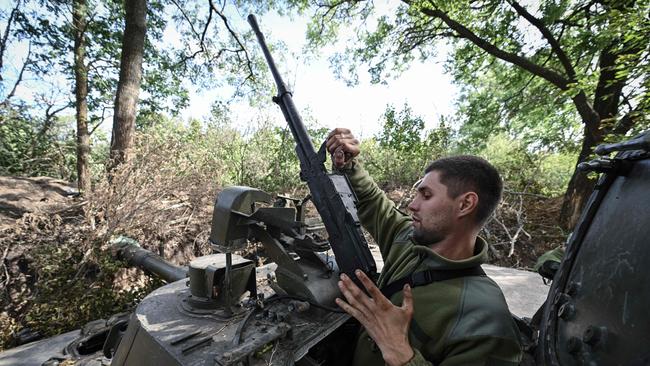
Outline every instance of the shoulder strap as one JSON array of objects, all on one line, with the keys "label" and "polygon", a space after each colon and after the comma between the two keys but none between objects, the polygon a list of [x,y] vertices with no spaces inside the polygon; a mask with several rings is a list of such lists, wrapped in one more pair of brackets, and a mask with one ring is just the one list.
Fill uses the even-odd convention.
[{"label": "shoulder strap", "polygon": [[389,300],[393,294],[403,289],[404,285],[408,283],[412,288],[415,287],[429,284],[433,282],[437,282],[461,277],[472,276],[487,276],[480,265],[478,266],[460,269],[453,269],[445,270],[433,269],[425,271],[421,271],[413,273],[407,276],[394,281],[381,288],[381,291]]}]

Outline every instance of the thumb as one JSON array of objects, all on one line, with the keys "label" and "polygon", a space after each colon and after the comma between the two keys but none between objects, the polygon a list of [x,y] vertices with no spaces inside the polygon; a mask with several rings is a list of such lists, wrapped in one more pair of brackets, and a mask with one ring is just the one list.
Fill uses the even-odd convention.
[{"label": "thumb", "polygon": [[340,168],[344,166],[346,161],[345,156],[344,150],[342,146],[340,146],[334,151],[333,155],[334,161],[334,165],[338,168]]},{"label": "thumb", "polygon": [[409,316],[412,316],[413,310],[413,298],[412,291],[411,287],[407,284],[405,284],[403,290],[403,300],[401,308],[402,309],[407,312]]}]

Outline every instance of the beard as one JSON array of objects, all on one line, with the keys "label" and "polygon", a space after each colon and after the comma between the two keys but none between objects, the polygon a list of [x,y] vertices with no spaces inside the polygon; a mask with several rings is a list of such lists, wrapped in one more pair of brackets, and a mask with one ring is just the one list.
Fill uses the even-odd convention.
[{"label": "beard", "polygon": [[437,230],[428,229],[420,228],[414,228],[414,231],[412,235],[412,239],[416,244],[426,246],[438,243],[444,239],[446,235]]}]

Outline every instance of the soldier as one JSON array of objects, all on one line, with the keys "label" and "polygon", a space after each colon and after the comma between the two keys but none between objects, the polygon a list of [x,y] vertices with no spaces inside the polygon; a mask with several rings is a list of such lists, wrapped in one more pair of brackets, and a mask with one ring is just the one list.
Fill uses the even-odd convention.
[{"label": "soldier", "polygon": [[457,156],[436,160],[427,167],[424,178],[418,183],[416,196],[409,206],[410,216],[399,211],[373,181],[355,158],[360,152],[358,140],[346,128],[337,128],[328,135],[327,150],[333,154],[334,165],[347,175],[358,198],[358,212],[361,223],[379,245],[385,263],[376,287],[364,273],[356,272],[369,296],[343,274],[338,284],[345,299],[336,299],[338,305],[359,321],[363,328],[357,339],[353,360],[354,365],[490,365],[517,365],[521,359],[521,348],[517,331],[500,288],[479,268],[487,259],[487,243],[477,235],[498,203],[502,190],[502,183],[498,173],[486,160],[471,156]]}]

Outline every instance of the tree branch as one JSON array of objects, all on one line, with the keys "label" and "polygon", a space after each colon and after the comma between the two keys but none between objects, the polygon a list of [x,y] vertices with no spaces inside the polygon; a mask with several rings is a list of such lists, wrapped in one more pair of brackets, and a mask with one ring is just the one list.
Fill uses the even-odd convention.
[{"label": "tree branch", "polygon": [[[468,40],[489,54],[497,58],[515,65],[534,75],[541,77],[557,87],[563,91],[569,90],[572,81],[552,70],[538,65],[532,62],[526,58],[510,52],[504,51],[495,45],[480,37],[466,27],[452,19],[444,12],[438,9],[434,9],[423,7],[419,9],[423,14],[440,19],[463,38]],[[572,99],[584,123],[593,127],[598,125],[600,121],[599,116],[588,99],[584,91],[579,91]],[[401,0],[410,5],[412,5],[412,0]]]},{"label": "tree branch", "polygon": [[28,47],[28,52],[25,60],[23,64],[16,80],[11,91],[10,92],[5,98],[5,99],[2,104],[7,105],[9,101],[9,99],[13,97],[14,96],[18,86],[22,81],[24,74],[25,71],[28,65],[31,64],[30,58],[31,56],[31,40]]},{"label": "tree branch", "polygon": [[[506,105],[515,97],[521,94],[524,90],[528,88],[528,87],[537,76],[532,74],[528,81],[524,84],[524,86],[520,88],[517,92],[513,93],[508,97],[502,100],[502,104]],[[546,65],[546,63],[550,60],[551,56],[550,53],[549,55],[542,64],[542,66]]]},{"label": "tree branch", "polygon": [[9,35],[11,30],[11,26],[20,6],[20,1],[17,1],[15,6],[12,10],[7,20],[7,24],[1,40],[0,47],[0,81],[3,81],[1,70],[2,72],[3,65],[4,55],[7,45]]},{"label": "tree branch", "polygon": [[210,8],[213,9],[216,14],[222,19],[223,23],[230,34],[235,40],[239,46],[239,52],[243,52],[245,57],[246,66],[249,73],[245,80],[247,80],[253,77],[252,61],[251,61],[248,53],[245,47],[239,38],[237,34],[230,26],[226,17],[223,12],[216,8],[215,4],[214,4],[213,0],[209,0]]},{"label": "tree branch", "polygon": [[623,135],[627,133],[636,123],[642,116],[643,114],[640,108],[637,107],[633,110],[627,113],[621,118],[613,129],[612,132],[619,135]]},{"label": "tree branch", "polygon": [[[526,58],[513,53],[502,50],[497,46],[480,37],[466,27],[449,17],[448,14],[438,9],[433,9],[421,6],[420,10],[423,14],[440,19],[450,28],[456,32],[463,38],[468,40],[489,54],[497,58],[515,65],[535,75],[541,77],[562,90],[568,90],[570,81],[553,70],[539,66]],[[409,5],[413,5],[412,0],[402,0]]]},{"label": "tree branch", "polygon": [[[42,125],[38,132],[34,141],[42,139],[51,127],[53,122],[54,117],[59,113],[69,107],[70,107],[70,104],[67,104],[61,107],[51,110],[54,106],[51,101],[45,111],[45,117]],[[34,142],[33,147],[37,145]],[[32,157],[33,155],[33,148],[32,149]]]},{"label": "tree branch", "polygon": [[515,9],[518,14],[535,26],[549,43],[553,52],[555,53],[566,72],[569,79],[574,82],[576,78],[576,74],[572,64],[556,38],[540,19],[536,18],[531,14],[521,5],[516,0],[510,0],[509,3]]},{"label": "tree branch", "polygon": [[194,52],[192,55],[186,56],[175,65],[174,64],[174,68],[181,64],[183,64],[189,60],[195,58],[198,54],[206,51],[205,42],[205,37],[210,24],[212,19],[213,12],[213,8],[210,6],[207,20],[203,28],[201,35],[199,35],[190,19],[176,0],[172,0],[188,23],[192,31],[199,40],[200,49]]}]

